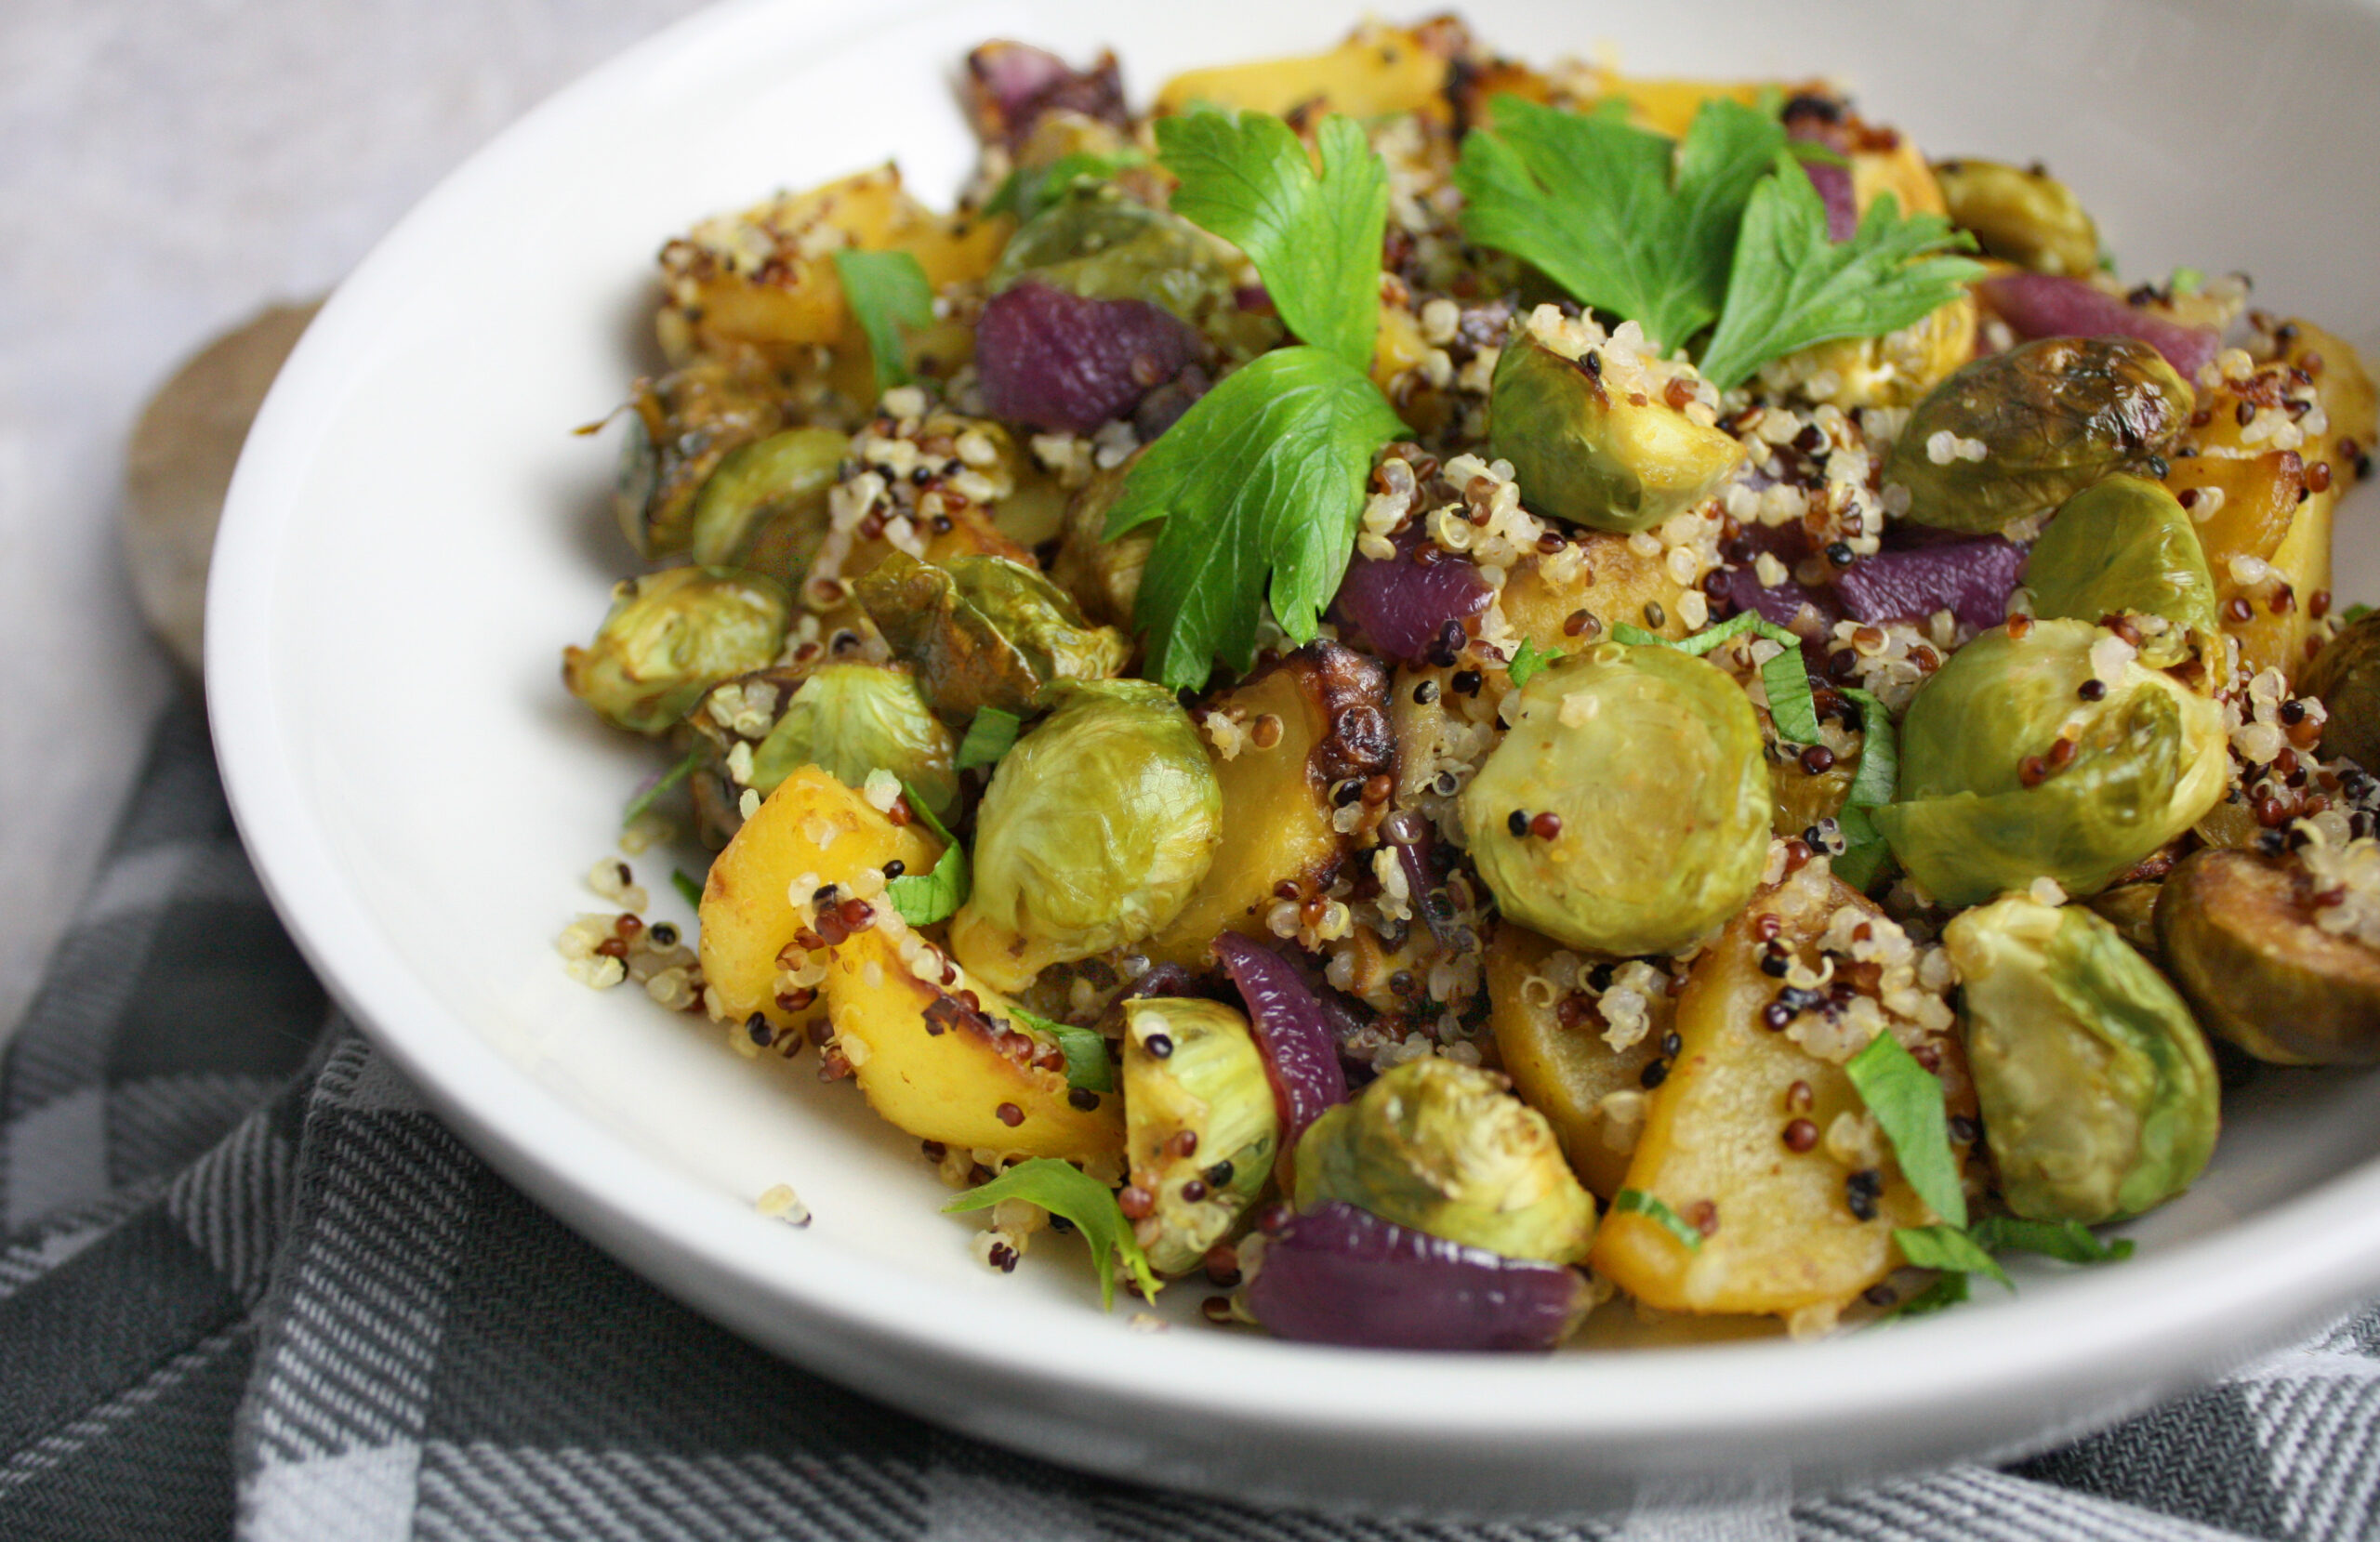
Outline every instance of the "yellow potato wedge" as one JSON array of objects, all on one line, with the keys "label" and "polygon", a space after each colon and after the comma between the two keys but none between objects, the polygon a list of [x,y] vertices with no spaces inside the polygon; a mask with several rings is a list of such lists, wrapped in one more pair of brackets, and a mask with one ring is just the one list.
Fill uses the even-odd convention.
[{"label": "yellow potato wedge", "polygon": [[1448,56],[1432,48],[1417,30],[1366,23],[1335,48],[1322,53],[1191,71],[1171,78],[1158,92],[1156,107],[1159,113],[1178,113],[1200,103],[1287,116],[1302,107],[1316,106],[1360,119],[1410,112],[1445,119],[1449,110],[1443,94],[1450,66]]},{"label": "yellow potato wedge", "polygon": [[1486,952],[1486,979],[1491,1005],[1490,1025],[1502,1063],[1517,1095],[1547,1118],[1560,1140],[1568,1162],[1587,1188],[1606,1201],[1624,1185],[1630,1162],[1629,1151],[1607,1140],[1600,1102],[1609,1093],[1640,1087],[1645,1068],[1659,1057],[1660,1039],[1673,1024],[1668,998],[1656,1003],[1652,1024],[1643,1039],[1626,1050],[1614,1050],[1602,1038],[1602,1023],[1593,1016],[1569,1026],[1561,1021],[1558,1003],[1544,987],[1526,989],[1558,944],[1508,920],[1500,925]]},{"label": "yellow potato wedge", "polygon": [[[904,962],[891,929],[872,926],[834,947],[825,993],[835,1039],[870,1105],[890,1123],[914,1136],[959,1148],[1078,1160],[1122,1152],[1125,1126],[1120,1095],[1071,1091],[1057,1048],[1014,1025],[1011,1004],[986,985],[962,977],[949,989],[921,979]],[[956,993],[972,991],[981,1009],[971,1009]]]},{"label": "yellow potato wedge", "polygon": [[940,843],[920,824],[896,826],[855,791],[816,767],[804,767],[788,776],[741,827],[711,865],[699,912],[699,954],[713,1014],[738,1022],[758,1012],[778,1029],[795,1028],[814,1015],[806,1005],[788,1008],[777,999],[778,955],[793,942],[801,923],[787,892],[796,879],[814,873],[816,884],[847,884],[864,870],[899,860],[911,871],[927,872],[941,853]]}]

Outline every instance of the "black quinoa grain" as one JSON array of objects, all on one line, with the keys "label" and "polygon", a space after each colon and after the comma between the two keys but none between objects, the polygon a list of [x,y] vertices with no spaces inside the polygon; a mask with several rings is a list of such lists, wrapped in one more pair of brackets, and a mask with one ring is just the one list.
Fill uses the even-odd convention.
[{"label": "black quinoa grain", "polygon": [[1078,1111],[1087,1112],[1095,1111],[1100,1105],[1099,1094],[1087,1088],[1077,1087],[1069,1090],[1068,1099],[1070,1105]]},{"label": "black quinoa grain", "polygon": [[665,921],[654,924],[648,930],[649,941],[656,947],[669,947],[677,944],[681,935],[674,924]]},{"label": "black quinoa grain", "polygon": [[898,858],[886,863],[882,869],[882,876],[889,881],[902,876],[906,872],[906,863]]},{"label": "black quinoa grain", "polygon": [[2096,702],[2105,699],[2108,688],[2105,681],[2095,678],[2084,680],[2078,688],[2078,693],[2082,700]]},{"label": "black quinoa grain", "polygon": [[1515,837],[1524,837],[1528,834],[1529,817],[1527,811],[1517,808],[1509,811],[1506,824],[1509,833]]},{"label": "black quinoa grain", "polygon": [[1452,689],[1459,693],[1466,696],[1476,694],[1484,683],[1484,679],[1480,671],[1474,669],[1464,669],[1456,673],[1449,682]]},{"label": "black quinoa grain", "polygon": [[745,1026],[751,1042],[762,1048],[768,1048],[774,1041],[774,1029],[763,1013],[754,1012],[747,1018]]},{"label": "black quinoa grain", "polygon": [[1863,1168],[1847,1175],[1844,1187],[1846,1206],[1856,1219],[1864,1221],[1873,1219],[1878,1212],[1878,1202],[1883,1193],[1883,1180],[1876,1168]]},{"label": "black quinoa grain", "polygon": [[1412,692],[1412,699],[1416,705],[1427,705],[1436,701],[1441,693],[1438,682],[1434,679],[1425,679],[1416,685]]},{"label": "black quinoa grain", "polygon": [[1658,1088],[1666,1081],[1670,1069],[1669,1061],[1661,1060],[1656,1060],[1647,1063],[1640,1074],[1640,1086],[1648,1090]]},{"label": "black quinoa grain", "polygon": [[1144,1042],[1144,1048],[1152,1058],[1161,1060],[1170,1058],[1175,1047],[1170,1036],[1163,1034],[1152,1034]]}]

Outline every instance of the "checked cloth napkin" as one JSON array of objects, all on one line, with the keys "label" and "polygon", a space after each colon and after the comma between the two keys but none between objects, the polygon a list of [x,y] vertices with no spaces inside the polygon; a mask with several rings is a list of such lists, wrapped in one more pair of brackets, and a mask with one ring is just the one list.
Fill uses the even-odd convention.
[{"label": "checked cloth napkin", "polygon": [[1084,1477],[944,1433],[771,1358],[668,1300],[530,1205],[445,1131],[373,1048],[334,1011],[276,922],[233,834],[198,710],[171,708],[99,877],[0,1070],[0,1537],[142,1542],[236,1534],[254,1542],[832,1538],[970,1542],[1289,1538],[1302,1542],[1547,1542],[1575,1538],[1930,1542],[1942,1538],[2352,1539],[2380,1533],[2380,1308],[2368,1310],[2206,1391],[2014,1469],[1963,1468],[1858,1492],[1740,1509],[1562,1522],[1386,1521],[1259,1509]]}]

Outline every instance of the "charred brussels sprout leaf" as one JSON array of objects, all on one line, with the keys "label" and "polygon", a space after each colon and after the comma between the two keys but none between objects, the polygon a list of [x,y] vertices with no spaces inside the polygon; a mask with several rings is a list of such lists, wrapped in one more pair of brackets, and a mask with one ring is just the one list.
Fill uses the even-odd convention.
[{"label": "charred brussels sprout leaf", "polygon": [[1020,716],[1030,710],[1041,687],[1056,680],[1103,679],[1119,671],[1129,652],[1129,641],[1113,628],[1090,625],[1070,597],[1033,570],[1001,557],[960,557],[938,567],[894,551],[854,583],[854,592],[896,656],[911,664],[937,711],[953,722],[968,721],[986,706]]},{"label": "charred brussels sprout leaf", "polygon": [[1520,689],[1510,729],[1463,794],[1460,809],[1471,854],[1506,915],[1568,945],[1625,956],[1669,951],[1723,923],[1756,889],[1767,851],[1770,802],[1760,725],[1745,693],[1716,666],[1669,647],[1603,644],[1549,665]]},{"label": "charred brussels sprout leaf", "polygon": [[1953,225],[1971,233],[1984,252],[2033,271],[2085,279],[2097,269],[2100,246],[2096,224],[2069,188],[2045,173],[1988,161],[1963,159],[1937,164],[1933,168]]},{"label": "charred brussels sprout leaf", "polygon": [[703,483],[690,513],[689,552],[697,563],[760,572],[790,586],[798,584],[826,528],[826,497],[850,443],[848,437],[829,428],[800,428],[784,430],[730,451]]},{"label": "charred brussels sprout leaf", "polygon": [[765,577],[717,568],[681,567],[626,581],[615,587],[613,605],[588,649],[565,648],[563,675],[567,687],[610,722],[647,735],[662,733],[684,717],[713,685],[768,666],[781,648],[791,602],[782,586]]},{"label": "charred brussels sprout leaf", "polygon": [[1921,523],[1978,534],[1995,533],[2017,520],[2047,512],[2111,472],[2138,467],[2171,445],[2193,410],[2193,390],[2150,345],[2127,337],[2045,338],[1968,363],[1941,383],[1917,405],[1885,462],[1884,481],[1906,488],[1911,497],[1908,518]]},{"label": "charred brussels sprout leaf", "polygon": [[766,796],[798,767],[815,764],[856,789],[877,767],[892,771],[938,816],[948,817],[958,799],[952,733],[933,714],[915,681],[905,670],[864,663],[839,662],[823,665],[795,691],[785,711],[755,751],[750,786]]},{"label": "charred brussels sprout leaf", "polygon": [[1143,299],[1195,325],[1232,295],[1231,278],[1218,247],[1183,220],[1149,207],[1112,185],[1078,183],[1016,231],[987,278],[988,290],[997,294],[1028,278],[1085,299]]},{"label": "charred brussels sprout leaf", "polygon": [[1400,1064],[1373,1082],[1353,1101],[1329,1109],[1302,1137],[1295,1151],[1295,1202],[1302,1211],[1333,1200],[1348,1203],[1396,1224],[1508,1257],[1567,1263],[1582,1260],[1593,1238],[1594,1203],[1573,1176],[1547,1120],[1509,1093],[1501,1076],[1433,1057]]},{"label": "charred brussels sprout leaf", "polygon": [[[2021,638],[1997,627],[1960,650],[1915,696],[1900,727],[1900,797],[1871,815],[1904,870],[1937,899],[1951,906],[1974,904],[2046,876],[2072,895],[2092,895],[2195,823],[2221,797],[2229,765],[2218,706],[2167,676],[2126,661],[2102,679],[2094,649],[2112,635],[2081,621],[2056,619],[2032,623]],[[2094,679],[2106,688],[2096,700],[2085,700],[2081,688]]]},{"label": "charred brussels sprout leaf", "polygon": [[2163,486],[2128,474],[2110,475],[2066,502],[2032,548],[2024,573],[2037,615],[2094,622],[2123,613],[2162,620],[2166,626],[2143,637],[2141,659],[2151,667],[2168,667],[2189,656],[2193,639],[2209,640],[2218,633],[2215,588],[2201,543],[2187,511]]},{"label": "charred brussels sprout leaf", "polygon": [[2246,851],[2204,850],[2176,865],[2160,890],[2155,915],[2156,933],[2173,977],[2208,1029],[2264,1061],[2294,1064],[2363,1064],[2380,1061],[2380,951],[2319,926],[2313,898],[2317,889],[2300,858],[2268,858]]},{"label": "charred brussels sprout leaf", "polygon": [[2217,1076],[2205,1040],[2178,995],[2109,924],[2081,906],[2050,907],[2016,896],[1961,914],[1943,936],[1963,981],[1967,1053],[2002,1192],[2013,1212],[2026,1219],[2092,1224],[2142,1213],[2186,1190],[2205,1167],[2219,1125]]},{"label": "charred brussels sprout leaf", "polygon": [[1045,967],[1139,941],[1169,922],[1206,875],[1221,838],[1221,795],[1212,765],[1188,717],[1163,688],[1139,680],[1063,681],[1049,691],[1056,710],[1021,738],[998,764],[978,811],[973,896],[954,921],[951,943],[964,967],[1003,990],[1020,989]]},{"label": "charred brussels sprout leaf", "polygon": [[2380,611],[2354,615],[2316,658],[2299,685],[2301,692],[2320,697],[2328,714],[2320,747],[2324,757],[2347,757],[2367,771],[2380,768]]},{"label": "charred brussels sprout leaf", "polygon": [[707,361],[651,380],[640,381],[630,402],[615,488],[615,508],[623,532],[640,555],[651,560],[674,555],[687,548],[696,496],[723,461],[734,449],[770,436],[781,427],[785,415],[765,377]]},{"label": "charred brussels sprout leaf", "polygon": [[1621,534],[1649,529],[1708,498],[1740,464],[1746,453],[1734,438],[1714,427],[1699,425],[1659,398],[1608,388],[1593,366],[1593,353],[1574,363],[1526,333],[1511,340],[1497,362],[1491,395],[1492,453],[1510,461],[1532,507],[1555,517]]},{"label": "charred brussels sprout leaf", "polygon": [[1278,1114],[1265,1065],[1245,1017],[1226,1006],[1195,997],[1144,997],[1127,1001],[1124,1071],[1127,1147],[1133,1182],[1153,1196],[1157,1236],[1147,1244],[1151,1266],[1162,1274],[1179,1274],[1196,1266],[1263,1189],[1272,1169],[1278,1138]]}]

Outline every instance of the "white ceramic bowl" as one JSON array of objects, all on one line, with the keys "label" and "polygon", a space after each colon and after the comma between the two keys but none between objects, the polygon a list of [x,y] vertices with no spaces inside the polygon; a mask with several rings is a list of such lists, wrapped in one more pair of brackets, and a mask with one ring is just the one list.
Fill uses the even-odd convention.
[{"label": "white ceramic bowl", "polygon": [[[641,365],[655,247],[695,217],[894,156],[928,198],[954,191],[972,153],[949,84],[972,43],[1008,34],[1081,54],[1113,42],[1138,93],[1182,66],[1327,46],[1353,19],[1339,9],[1250,2],[1129,8],[1080,0],[925,0],[866,7],[789,0],[723,7],[650,41],[543,106],[440,187],[340,288],[286,369],[247,445],[218,549],[208,623],[209,684],[219,748],[241,825],[282,913],[333,990],[471,1144],[586,1234],[684,1301],[832,1377],[983,1437],[1125,1476],[1258,1498],[1513,1511],[1808,1486],[2041,1444],[2185,1387],[2380,1285],[2380,1089],[2358,1075],[2271,1074],[2238,1102],[2214,1169],[2192,1193],[2133,1229],[2142,1254],[2124,1267],[2029,1281],[2021,1298],[1832,1341],[1525,1358],[1421,1357],[1302,1348],[1195,1326],[1196,1283],[1176,1288],[1171,1330],[1141,1334],[1097,1311],[1085,1270],[1057,1244],[1009,1278],[981,1270],[913,1145],[802,1064],[774,1077],[727,1050],[721,1032],[566,979],[550,939],[590,899],[577,886],[653,754],[598,725],[557,684],[558,648],[588,633],[628,558],[607,515],[610,450],[568,432],[610,410]],[[2380,358],[2380,270],[2369,262],[2380,194],[2380,12],[2365,5],[2277,7],[2072,0],[1993,7],[1727,3],[1594,7],[1480,1],[1467,7],[1482,35],[1529,58],[1613,45],[1643,72],[1835,76],[1932,150],[2050,161],[2080,191],[2135,275],[2182,263],[2254,270],[2263,302],[2320,319]],[[2364,494],[2343,521],[2347,596],[2380,597]],[[760,1218],[751,1201],[776,1181],[794,1183],[818,1218],[805,1232]],[[641,875],[671,905],[657,852]]]}]

